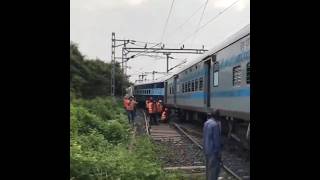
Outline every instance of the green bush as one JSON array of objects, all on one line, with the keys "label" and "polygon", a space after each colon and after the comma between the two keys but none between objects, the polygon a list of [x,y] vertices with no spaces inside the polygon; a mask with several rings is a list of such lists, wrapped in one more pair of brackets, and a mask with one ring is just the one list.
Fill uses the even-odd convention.
[{"label": "green bush", "polygon": [[[108,99],[104,103],[102,99],[98,99],[98,104],[96,100],[88,100],[90,101],[83,100],[79,100],[75,103],[71,103],[71,136],[78,133],[81,134],[89,134],[93,129],[103,135],[106,140],[110,142],[115,144],[127,141],[129,136],[129,132],[130,128],[126,120],[125,120],[125,115],[121,114],[114,116],[117,120],[103,120],[103,117],[110,116],[110,115],[106,113],[104,114],[99,111],[103,111],[102,103],[106,107],[110,106],[111,107],[110,110],[118,108],[109,105],[112,103]],[[96,104],[99,110],[92,110]]]},{"label": "green bush", "polygon": [[89,112],[98,116],[104,120],[106,121],[109,120],[113,120],[121,118],[126,118],[124,115],[125,112],[120,102],[119,101],[115,101],[111,98],[99,98],[101,97],[89,100],[80,99],[72,101],[75,105],[80,106],[86,108]]},{"label": "green bush", "polygon": [[156,157],[156,147],[148,137],[138,137],[134,139],[130,139],[130,128],[120,101],[115,103],[109,98],[97,98],[92,100],[72,100],[70,112],[70,132],[71,136],[70,141],[70,178],[80,180],[117,179],[125,180],[174,179],[178,179],[175,174],[165,174],[161,168],[160,163]]}]

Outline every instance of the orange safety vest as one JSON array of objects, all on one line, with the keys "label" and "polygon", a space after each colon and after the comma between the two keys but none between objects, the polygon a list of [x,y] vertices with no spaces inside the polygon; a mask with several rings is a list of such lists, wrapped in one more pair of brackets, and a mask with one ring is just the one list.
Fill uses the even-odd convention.
[{"label": "orange safety vest", "polygon": [[132,111],[133,111],[136,103],[133,99],[132,101],[129,101],[127,108],[127,110]]},{"label": "orange safety vest", "polygon": [[125,109],[128,109],[128,104],[129,106],[130,100],[129,99],[125,99],[123,104],[124,104]]},{"label": "orange safety vest", "polygon": [[163,105],[159,102],[157,102],[157,112],[160,113],[161,113],[163,109]]},{"label": "orange safety vest", "polygon": [[149,102],[148,105],[148,112],[152,114],[152,113],[156,113],[157,112],[156,109],[156,104],[152,102]]}]

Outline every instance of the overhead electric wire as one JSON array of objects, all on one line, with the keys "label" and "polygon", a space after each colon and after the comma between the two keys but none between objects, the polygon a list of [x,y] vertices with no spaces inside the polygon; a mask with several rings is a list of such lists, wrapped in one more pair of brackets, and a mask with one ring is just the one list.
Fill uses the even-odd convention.
[{"label": "overhead electric wire", "polygon": [[195,11],[193,13],[189,18],[188,16],[188,19],[183,23],[179,26],[173,31],[170,33],[169,34],[167,37],[169,37],[177,32],[178,32],[178,30],[182,28],[187,22],[189,22],[190,19],[200,10],[201,10],[201,9],[205,4],[206,3],[203,4]]},{"label": "overhead electric wire", "polygon": [[162,44],[164,36],[169,20],[172,10],[174,3],[175,0],[172,0],[171,6],[169,12],[168,16],[166,20],[165,26],[162,33],[161,39],[160,43],[161,42]]},{"label": "overhead electric wire", "polygon": [[205,6],[201,15],[200,19],[196,28],[195,35],[193,37],[191,44],[193,44],[193,42],[197,33],[199,30],[198,29],[200,25],[204,15],[205,11],[206,8],[209,0],[206,0]]},{"label": "overhead electric wire", "polygon": [[159,44],[155,42],[148,42],[140,41],[132,40],[132,41],[140,43],[142,43],[147,44],[145,43],[150,44]]},{"label": "overhead electric wire", "polygon": [[186,38],[180,43],[178,44],[180,44],[184,43],[187,39],[191,38],[194,34],[206,26],[211,22],[216,19],[226,11],[233,6],[238,2],[241,0],[238,0],[236,1],[226,8],[221,11],[215,16],[208,21],[200,27]]},{"label": "overhead electric wire", "polygon": [[138,47],[146,47],[143,45],[139,45],[131,42],[130,44],[134,45]]},{"label": "overhead electric wire", "polygon": [[167,58],[163,56],[151,55],[147,54],[143,54],[138,56],[146,56],[158,59],[165,59]]},{"label": "overhead electric wire", "polygon": [[[136,54],[131,56],[133,58],[141,54],[142,54],[146,53],[148,49],[147,49],[142,52],[140,52]],[[152,48],[156,47],[157,46],[162,44],[160,43],[157,44],[151,47]],[[150,51],[153,52],[157,50],[152,50],[154,51]],[[127,59],[125,62],[128,61]]]}]

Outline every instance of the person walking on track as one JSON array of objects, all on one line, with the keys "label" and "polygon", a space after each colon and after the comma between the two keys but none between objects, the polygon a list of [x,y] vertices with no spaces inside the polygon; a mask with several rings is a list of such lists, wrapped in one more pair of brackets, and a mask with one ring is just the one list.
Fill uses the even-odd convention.
[{"label": "person walking on track", "polygon": [[204,125],[203,129],[204,145],[204,151],[206,162],[206,179],[209,180],[217,180],[220,172],[221,154],[221,127],[219,119],[219,111],[215,111],[215,113],[209,113],[207,114],[208,118]]},{"label": "person walking on track", "polygon": [[127,107],[128,115],[129,123],[135,124],[134,123],[134,110],[137,103],[133,98],[132,95],[129,99],[129,102]]}]

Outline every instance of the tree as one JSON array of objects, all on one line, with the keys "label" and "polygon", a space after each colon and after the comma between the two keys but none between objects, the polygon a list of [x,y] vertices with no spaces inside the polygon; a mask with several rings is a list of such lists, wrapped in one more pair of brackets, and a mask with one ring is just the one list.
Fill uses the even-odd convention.
[{"label": "tree", "polygon": [[[93,98],[99,96],[103,96],[110,95],[111,87],[110,88],[111,72],[111,63],[106,63],[98,59],[86,59],[84,55],[79,51],[77,44],[71,42],[70,45],[70,90],[74,96],[78,97],[87,98]],[[130,85],[130,84],[123,74],[119,63],[116,63],[115,69],[116,75],[115,73],[116,90],[115,92],[116,96],[121,96],[121,87],[123,87],[123,92],[125,92],[124,89]]]}]

